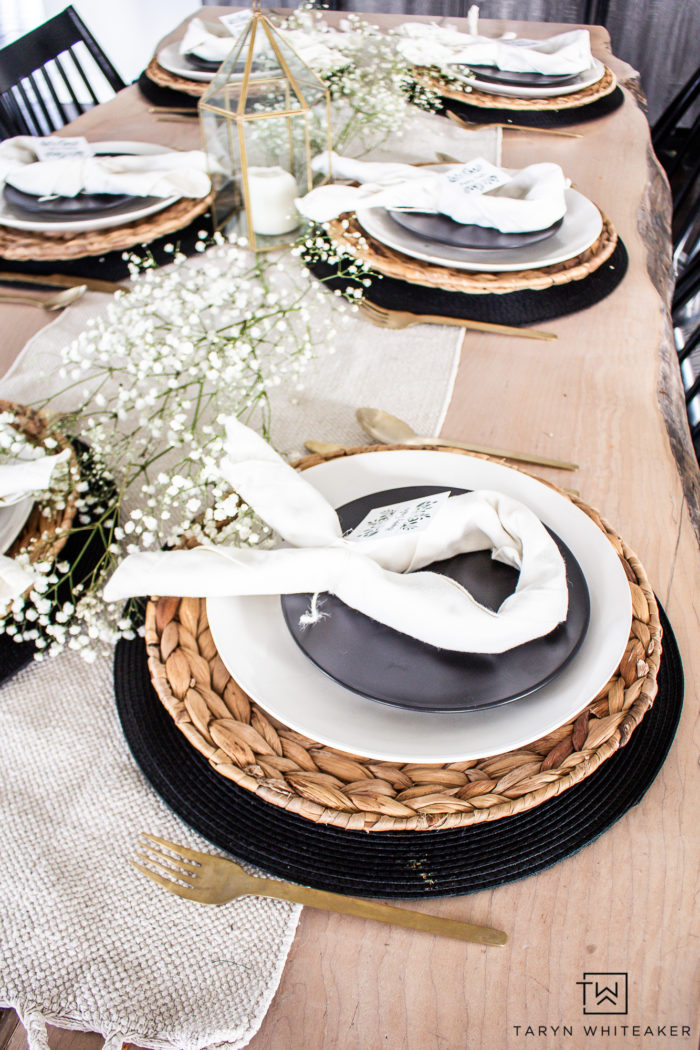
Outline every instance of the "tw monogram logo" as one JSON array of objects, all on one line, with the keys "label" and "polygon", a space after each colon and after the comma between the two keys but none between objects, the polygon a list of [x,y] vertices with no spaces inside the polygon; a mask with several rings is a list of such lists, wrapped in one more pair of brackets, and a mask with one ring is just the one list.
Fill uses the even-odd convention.
[{"label": "tw monogram logo", "polygon": [[582,986],[583,1002],[583,1015],[596,1014],[600,1015],[607,1014],[626,1015],[628,1011],[628,974],[624,972],[618,973],[583,973],[583,980],[576,983]]}]

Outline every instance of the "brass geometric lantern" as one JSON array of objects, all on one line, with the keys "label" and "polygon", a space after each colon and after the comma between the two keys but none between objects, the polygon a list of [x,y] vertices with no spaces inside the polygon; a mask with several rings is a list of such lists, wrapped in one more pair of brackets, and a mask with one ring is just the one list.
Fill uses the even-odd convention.
[{"label": "brass geometric lantern", "polygon": [[330,173],[330,93],[318,76],[303,62],[260,9],[258,0],[254,0],[252,16],[200,101],[199,111],[215,196],[214,209],[215,229],[232,230],[247,238],[252,249],[258,252],[295,242],[305,221],[294,206],[294,199],[303,196],[313,187],[312,158],[320,150],[327,154],[327,169]]}]

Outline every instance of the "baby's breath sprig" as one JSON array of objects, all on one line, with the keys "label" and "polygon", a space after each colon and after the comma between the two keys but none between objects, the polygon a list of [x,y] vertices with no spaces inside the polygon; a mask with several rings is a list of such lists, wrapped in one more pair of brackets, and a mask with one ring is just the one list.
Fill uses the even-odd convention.
[{"label": "baby's breath sprig", "polygon": [[[438,111],[442,106],[438,92],[417,79],[413,68],[400,53],[397,37],[355,14],[350,14],[342,20],[338,31],[326,24],[321,11],[304,5],[280,24],[280,29],[293,32],[302,31],[306,43],[316,42],[319,46],[308,62],[329,90],[332,106],[333,147],[342,154],[351,145],[353,154],[358,156],[381,146],[390,135],[402,135],[412,105],[428,111]],[[320,152],[325,145],[320,127],[313,147]]]},{"label": "baby's breath sprig", "polygon": [[[301,390],[301,375],[320,348],[332,350],[334,331],[362,286],[362,269],[351,260],[342,270],[345,285],[339,303],[292,253],[252,254],[244,243],[200,234],[200,256],[192,261],[173,246],[171,266],[159,269],[149,257],[127,256],[132,282],[130,290],[117,292],[103,316],[91,319],[76,340],[63,349],[60,377],[64,387],[36,407],[49,414],[58,398],[74,400],[74,409],[53,415],[56,432],[80,435],[77,511],[62,557],[32,564],[36,582],[30,592],[13,603],[0,622],[0,633],[34,644],[39,658],[70,647],[92,660],[101,644],[135,633],[132,610],[105,605],[100,595],[105,581],[125,554],[179,544],[186,535],[201,541],[260,546],[271,541],[270,530],[231,494],[218,469],[225,452],[224,418],[237,417],[270,437],[270,389],[283,384]],[[22,556],[29,565],[30,551]]]}]

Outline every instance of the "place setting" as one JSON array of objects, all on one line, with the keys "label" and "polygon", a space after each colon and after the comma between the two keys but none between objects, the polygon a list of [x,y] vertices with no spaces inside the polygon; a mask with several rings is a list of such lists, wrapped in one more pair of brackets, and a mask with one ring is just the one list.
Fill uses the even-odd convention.
[{"label": "place setting", "polygon": [[99,570],[107,554],[108,538],[104,523],[116,496],[113,478],[96,467],[95,458],[85,442],[67,433],[50,415],[25,405],[0,399],[0,683],[4,683],[37,658],[50,654],[51,640],[66,632],[71,610],[84,587]]},{"label": "place setting", "polygon": [[[627,267],[627,252],[612,223],[589,198],[573,187],[560,166],[550,162],[534,163],[516,172],[479,157],[464,164],[413,165],[358,161],[333,154],[333,184],[317,187],[295,204],[304,217],[321,225],[334,248],[380,275],[365,291],[367,302],[388,312],[404,311],[470,319],[480,322],[527,325],[578,311],[611,294],[623,278]],[[314,272],[332,281],[332,269],[321,259],[308,262]]]},{"label": "place setting", "polygon": [[540,40],[520,38],[511,33],[498,38],[481,35],[478,29],[478,8],[472,8],[469,32],[465,33],[451,27],[434,24],[406,23],[399,28],[401,54],[417,69],[419,79],[440,92],[446,108],[469,121],[480,123],[498,121],[506,129],[510,123],[544,131],[596,119],[616,110],[624,100],[613,71],[591,53],[589,32],[585,29],[575,29]]},{"label": "place setting", "polygon": [[[244,9],[220,16],[216,21],[195,17],[189,20],[180,39],[166,44],[155,53],[138,81],[140,90],[156,107],[167,107],[170,102],[181,112],[177,115],[185,118],[211,84],[235,48],[240,52],[225,74],[228,83],[241,83],[246,69],[246,31],[253,9]],[[328,69],[343,62],[325,43],[317,32],[295,29],[284,33],[284,39],[290,41],[297,56],[314,67]],[[264,83],[276,66],[276,55],[260,33],[256,41],[248,76],[252,81]],[[341,39],[343,34],[333,33],[335,40]]]},{"label": "place setting", "polygon": [[127,141],[89,142],[85,139],[53,136],[34,139],[20,136],[0,144],[0,176],[3,184],[0,199],[0,248],[7,270],[39,272],[41,266],[81,271],[81,260],[91,259],[89,275],[95,277],[95,256],[100,256],[99,276],[120,279],[127,275],[126,263],[117,261],[125,249],[156,242],[189,227],[197,218],[200,222],[209,205],[211,188],[206,156],[202,151],[179,151],[147,142]]},{"label": "place setting", "polygon": [[582,500],[500,461],[450,450],[363,447],[308,457],[290,467],[259,437],[231,419],[222,471],[234,489],[286,542],[270,550],[246,551],[213,545],[126,558],[104,592],[109,602],[151,591],[145,610],[145,639],[119,643],[115,657],[115,695],[125,737],[142,772],[175,812],[217,846],[278,876],[341,892],[400,897],[462,893],[533,873],[580,848],[620,817],[651,784],[670,746],[682,703],[682,672],[672,633],[639,562],[616,533]]}]

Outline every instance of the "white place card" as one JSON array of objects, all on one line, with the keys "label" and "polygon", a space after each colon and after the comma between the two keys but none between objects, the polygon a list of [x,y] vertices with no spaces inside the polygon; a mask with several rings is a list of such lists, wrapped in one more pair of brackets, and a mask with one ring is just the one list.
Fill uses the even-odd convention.
[{"label": "white place card", "polygon": [[497,167],[483,158],[477,158],[465,164],[458,169],[450,172],[445,176],[449,182],[454,183],[465,195],[482,194],[494,189],[508,182],[510,177]]},{"label": "white place card", "polygon": [[228,14],[219,16],[219,20],[230,32],[232,36],[237,37],[242,33],[252,16],[252,9],[245,9]]},{"label": "white place card", "polygon": [[71,137],[49,136],[36,138],[32,143],[38,161],[42,162],[74,158],[89,157],[93,155],[92,148],[85,137]]},{"label": "white place card", "polygon": [[451,494],[448,490],[433,495],[376,508],[370,511],[356,527],[345,536],[345,538],[359,541],[380,538],[424,530],[444,505]]}]

